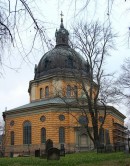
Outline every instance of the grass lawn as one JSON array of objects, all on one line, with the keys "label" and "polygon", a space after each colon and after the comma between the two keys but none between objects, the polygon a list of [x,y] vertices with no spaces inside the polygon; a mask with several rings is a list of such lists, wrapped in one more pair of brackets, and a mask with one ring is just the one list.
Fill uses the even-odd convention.
[{"label": "grass lawn", "polygon": [[83,152],[85,153],[81,153],[69,154],[64,157],[61,157],[59,161],[47,161],[46,159],[42,159],[33,157],[24,157],[10,158],[0,158],[0,166],[130,166],[130,154],[125,154],[122,152],[114,153],[100,154],[100,153],[98,154],[94,152]]}]

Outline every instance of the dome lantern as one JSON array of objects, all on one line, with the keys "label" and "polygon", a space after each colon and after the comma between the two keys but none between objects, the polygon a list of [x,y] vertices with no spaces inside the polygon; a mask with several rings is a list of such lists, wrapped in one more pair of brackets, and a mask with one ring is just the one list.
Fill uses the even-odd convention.
[{"label": "dome lantern", "polygon": [[61,14],[61,21],[60,28],[58,31],[57,28],[55,33],[56,41],[56,46],[60,45],[64,45],[69,46],[68,43],[69,36],[69,32],[64,28],[63,21],[63,13],[61,12],[60,16]]}]

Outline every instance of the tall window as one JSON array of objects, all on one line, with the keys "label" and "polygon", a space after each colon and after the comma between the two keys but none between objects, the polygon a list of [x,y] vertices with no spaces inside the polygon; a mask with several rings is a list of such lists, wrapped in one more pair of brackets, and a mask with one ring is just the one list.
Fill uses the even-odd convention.
[{"label": "tall window", "polygon": [[47,85],[45,88],[45,97],[49,97],[49,87]]},{"label": "tall window", "polygon": [[43,90],[44,89],[40,88],[40,100],[43,96]]},{"label": "tall window", "polygon": [[100,128],[99,133],[99,139],[101,144],[105,143],[104,142],[104,129],[102,128]]},{"label": "tall window", "polygon": [[46,141],[46,130],[47,129],[43,128],[41,130],[41,143],[45,143]]},{"label": "tall window", "polygon": [[23,144],[31,144],[31,123],[28,121],[26,121],[23,126]]},{"label": "tall window", "polygon": [[78,93],[77,86],[74,86],[74,97],[78,97]]},{"label": "tall window", "polygon": [[105,129],[105,136],[106,144],[110,144],[110,140],[109,131],[108,129]]},{"label": "tall window", "polygon": [[10,135],[11,139],[11,145],[14,145],[14,131],[11,131]]},{"label": "tall window", "polygon": [[69,85],[67,85],[66,94],[67,97],[70,97],[71,95],[71,86]]},{"label": "tall window", "polygon": [[65,128],[64,127],[60,127],[59,130],[59,143],[65,143]]}]

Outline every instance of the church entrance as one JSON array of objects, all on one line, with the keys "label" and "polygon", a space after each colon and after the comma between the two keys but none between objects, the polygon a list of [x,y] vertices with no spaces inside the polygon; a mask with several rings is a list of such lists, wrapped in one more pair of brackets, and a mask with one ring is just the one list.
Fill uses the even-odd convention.
[{"label": "church entrance", "polygon": [[92,142],[87,133],[85,128],[79,127],[78,127],[75,132],[76,134],[76,150],[79,151],[88,151],[94,148],[93,142]]},{"label": "church entrance", "polygon": [[87,146],[87,142],[88,144],[87,139],[87,135],[86,134],[82,134],[80,137],[80,145],[83,146]]}]

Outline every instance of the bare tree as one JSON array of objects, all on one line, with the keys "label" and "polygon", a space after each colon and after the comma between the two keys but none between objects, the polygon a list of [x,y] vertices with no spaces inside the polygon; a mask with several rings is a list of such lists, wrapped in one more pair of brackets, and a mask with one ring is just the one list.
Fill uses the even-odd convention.
[{"label": "bare tree", "polygon": [[[78,4],[80,1],[81,7],[80,6],[79,11],[78,9],[76,15],[77,15],[82,12],[88,8],[89,8],[90,4],[93,3],[95,4],[95,9],[93,11],[95,12],[97,4],[101,2],[102,3],[104,3],[104,1],[100,1],[94,0],[95,1],[89,0],[82,1],[76,0],[73,0],[69,3],[72,3],[74,1],[75,5],[75,9],[77,9],[77,6],[80,4]],[[114,0],[107,0],[106,2],[105,0],[106,8],[106,14],[109,16],[111,13],[114,3],[116,3],[116,1]],[[122,0],[122,3],[124,1],[125,2],[128,0]]]},{"label": "bare tree", "polygon": [[[79,26],[74,27],[74,34],[75,40],[73,46],[85,57],[87,65],[87,73],[85,76],[81,71],[80,69],[81,65],[79,61],[79,70],[78,75],[74,73],[73,73],[75,77],[76,81],[81,83],[81,88],[84,94],[85,101],[87,101],[87,108],[82,108],[82,113],[88,120],[88,115],[90,116],[92,124],[93,132],[91,132],[89,127],[87,123],[85,127],[86,129],[88,134],[93,142],[95,147],[97,147],[100,141],[99,140],[99,131],[103,126],[105,121],[106,115],[106,110],[107,108],[106,103],[110,102],[110,96],[112,96],[115,90],[110,86],[112,82],[111,75],[109,74],[105,74],[104,69],[104,64],[106,60],[106,58],[109,54],[109,51],[114,48],[114,38],[117,36],[113,34],[110,26],[106,27],[103,25],[101,26],[98,21],[97,23],[89,24],[85,24],[81,23],[77,25]],[[104,111],[103,120],[101,124],[98,123],[99,113],[101,106]],[[110,81],[105,81],[108,80]]]},{"label": "bare tree", "polygon": [[117,79],[116,83],[118,86],[118,95],[117,93],[118,97],[122,100],[122,104],[123,103],[127,106],[129,106],[130,102],[130,95],[129,91],[130,87],[130,59],[128,58],[126,59],[125,59],[124,63],[121,67],[121,72],[118,78]]},{"label": "bare tree", "polygon": [[[29,53],[31,53],[33,48],[35,48],[35,44],[36,38],[40,39],[41,45],[44,50],[45,46],[50,47],[50,41],[47,35],[45,27],[45,23],[44,20],[39,20],[34,7],[36,4],[35,0],[31,1],[21,0],[14,0],[13,2],[10,0],[0,0],[0,46],[1,50],[0,57],[0,64],[2,65],[3,54],[2,52],[4,48],[8,49],[10,44],[17,48],[18,48],[19,53],[22,55],[23,59],[27,58]],[[23,32],[26,32],[24,31],[30,32],[33,37],[30,38],[30,43],[29,41],[30,49],[27,50],[25,47],[23,37]],[[23,51],[24,55],[23,57],[22,53]]]}]

